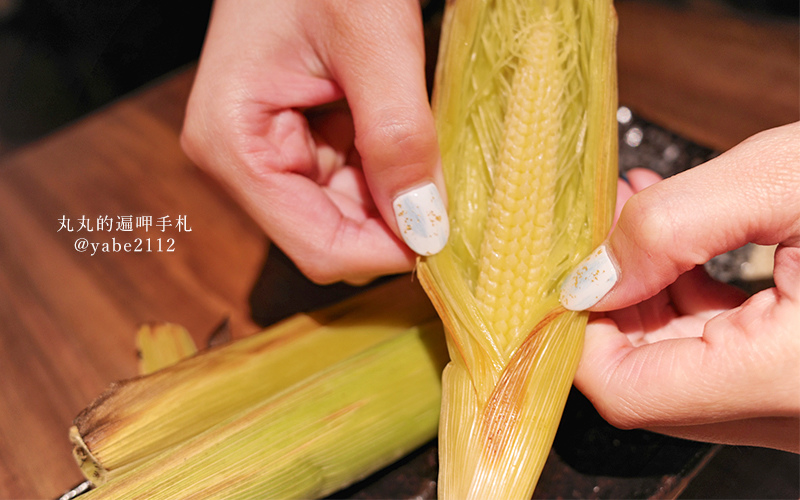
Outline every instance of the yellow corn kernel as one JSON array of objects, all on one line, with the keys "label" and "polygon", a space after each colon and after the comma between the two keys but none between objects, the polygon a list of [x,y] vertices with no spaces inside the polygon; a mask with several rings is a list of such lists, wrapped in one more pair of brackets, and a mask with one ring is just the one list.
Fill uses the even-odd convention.
[{"label": "yellow corn kernel", "polygon": [[476,299],[485,306],[489,325],[495,335],[503,337],[503,347],[507,347],[519,334],[525,318],[539,297],[553,235],[558,146],[560,133],[561,99],[563,91],[562,71],[558,64],[558,49],[554,23],[546,20],[535,26],[514,78],[511,101],[506,115],[503,147],[495,171],[494,189],[481,250],[478,281],[475,293]]}]

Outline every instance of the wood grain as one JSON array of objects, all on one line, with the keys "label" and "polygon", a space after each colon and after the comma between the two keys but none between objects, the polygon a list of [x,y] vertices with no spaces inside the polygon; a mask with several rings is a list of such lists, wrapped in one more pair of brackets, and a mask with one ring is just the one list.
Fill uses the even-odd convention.
[{"label": "wood grain", "polygon": [[730,9],[719,3],[705,0],[672,2],[622,0],[616,4],[619,19],[618,54],[620,103],[629,106],[639,115],[702,145],[720,151],[726,150],[759,131],[800,120],[800,30],[795,19],[761,16]]},{"label": "wood grain", "polygon": [[[224,317],[231,317],[234,337],[252,333],[256,327],[248,317],[248,295],[266,254],[266,238],[236,204],[182,155],[177,138],[193,73],[186,70],[2,160],[0,167],[0,382],[0,498],[54,498],[82,479],[71,458],[66,432],[73,417],[112,381],[137,374],[133,339],[136,327],[144,321],[162,320],[186,325],[200,344]],[[66,216],[77,230],[77,220],[84,215],[94,221],[99,216],[151,215],[154,219],[167,215],[174,224],[179,214],[186,217],[191,232],[150,228],[148,232],[93,232],[60,230],[59,218]],[[72,246],[79,236],[96,242],[125,241],[148,238],[175,239],[174,253],[79,253]]]},{"label": "wood grain", "polygon": [[[256,328],[249,317],[248,296],[262,266],[267,246],[263,233],[226,193],[193,166],[179,150],[178,135],[193,74],[190,69],[179,72],[36,143],[0,158],[0,498],[54,498],[82,479],[71,457],[66,432],[74,416],[112,381],[136,374],[133,334],[140,323],[153,320],[172,321],[186,326],[200,344],[224,316],[231,316],[234,338],[246,335]],[[762,129],[797,120],[800,86],[797,25],[790,22],[742,15],[710,2],[665,3],[627,0],[618,2],[619,28],[620,101],[644,117],[704,145],[723,150]],[[92,219],[101,216],[186,216],[192,232],[179,232],[175,229],[125,232],[59,232],[59,218],[68,217],[75,226],[82,215]],[[175,238],[174,253],[80,253],[72,247],[79,236],[96,242],[131,241],[135,238]]]}]

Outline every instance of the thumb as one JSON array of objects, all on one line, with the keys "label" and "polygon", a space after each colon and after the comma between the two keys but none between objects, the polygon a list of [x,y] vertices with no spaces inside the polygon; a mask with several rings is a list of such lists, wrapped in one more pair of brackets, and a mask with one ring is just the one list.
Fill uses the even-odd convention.
[{"label": "thumb", "polygon": [[761,133],[705,164],[653,185],[630,198],[623,208],[616,226],[606,241],[572,271],[564,282],[561,299],[566,309],[602,311],[620,309],[651,297],[673,282],[683,273],[715,256],[750,242],[767,245],[781,243],[785,246],[798,246],[800,238],[800,167],[800,124],[792,124]]},{"label": "thumb", "polygon": [[348,12],[346,27],[336,22],[335,29],[345,29],[346,34],[329,38],[332,42],[329,52],[331,71],[345,94],[352,113],[355,129],[355,142],[369,189],[376,206],[388,226],[418,254],[431,255],[442,249],[449,234],[444,185],[434,122],[428,99],[425,74],[425,51],[420,8],[417,0],[396,0],[389,2],[359,4]]}]

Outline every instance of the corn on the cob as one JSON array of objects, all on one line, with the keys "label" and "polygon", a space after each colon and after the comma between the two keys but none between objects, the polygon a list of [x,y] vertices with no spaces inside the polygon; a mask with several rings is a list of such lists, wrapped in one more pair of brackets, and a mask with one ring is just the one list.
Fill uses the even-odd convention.
[{"label": "corn on the cob", "polygon": [[436,256],[425,258],[418,267],[419,276],[444,322],[451,361],[444,371],[440,442],[439,498],[530,498],[548,453],[581,352],[586,314],[566,311],[558,305],[558,287],[565,274],[605,238],[613,213],[616,172],[616,90],[614,44],[616,23],[611,0],[568,0],[498,1],[461,0],[447,4],[434,92],[434,108],[448,189],[451,238],[446,248]]},{"label": "corn on the cob", "polygon": [[440,322],[434,320],[352,356],[223,421],[204,432],[156,455],[87,494],[88,499],[137,499],[222,498],[226,499],[279,498],[316,498],[330,493],[393,461],[433,437],[437,429],[441,370],[447,359]]},{"label": "corn on the cob", "polygon": [[[76,418],[70,436],[74,444],[74,454],[85,476],[97,486],[109,481],[149,459],[264,401],[268,401],[287,389],[326,369],[374,346],[403,334],[410,328],[435,319],[436,314],[422,291],[407,279],[400,279],[318,312],[296,315],[259,334],[209,350],[149,375],[114,384]],[[390,426],[397,423],[390,419],[385,423]]]}]

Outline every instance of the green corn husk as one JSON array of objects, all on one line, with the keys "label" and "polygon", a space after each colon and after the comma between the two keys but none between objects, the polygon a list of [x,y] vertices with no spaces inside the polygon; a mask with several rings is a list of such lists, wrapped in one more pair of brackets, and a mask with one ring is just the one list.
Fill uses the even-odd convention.
[{"label": "green corn husk", "polygon": [[433,437],[437,429],[441,371],[447,359],[440,322],[434,321],[404,333],[333,365],[257,405],[227,419],[203,433],[161,453],[88,493],[85,498],[135,499],[218,498],[230,499],[275,498],[316,498],[331,493],[390,463]]},{"label": "green corn husk", "polygon": [[434,94],[434,105],[449,201],[450,239],[444,251],[419,263],[417,274],[444,322],[451,359],[443,374],[443,404],[441,416],[439,498],[530,498],[548,454],[581,353],[587,314],[563,310],[558,301],[560,284],[568,272],[607,236],[613,214],[617,172],[615,41],[616,21],[611,0],[569,0],[497,1],[463,0],[447,3]]},{"label": "green corn husk", "polygon": [[[315,313],[296,315],[260,333],[223,346],[213,348],[150,374],[114,384],[76,418],[69,435],[74,445],[74,455],[85,476],[96,486],[110,482],[146,461],[190,440],[223,422],[276,398],[285,391],[369,349],[407,334],[409,328],[435,320],[436,315],[424,293],[406,278],[397,280]],[[408,451],[420,441],[414,437],[412,444],[388,449],[393,457],[400,449]],[[177,353],[158,362],[167,365],[177,358]],[[152,351],[148,338],[152,335],[144,335],[146,350]],[[392,381],[399,383],[407,373],[399,373]],[[397,425],[393,419],[387,418],[385,426]],[[438,380],[428,390],[439,390]],[[405,402],[420,411],[414,402]],[[348,389],[334,391],[339,395]],[[423,398],[424,405],[433,403]]]}]

